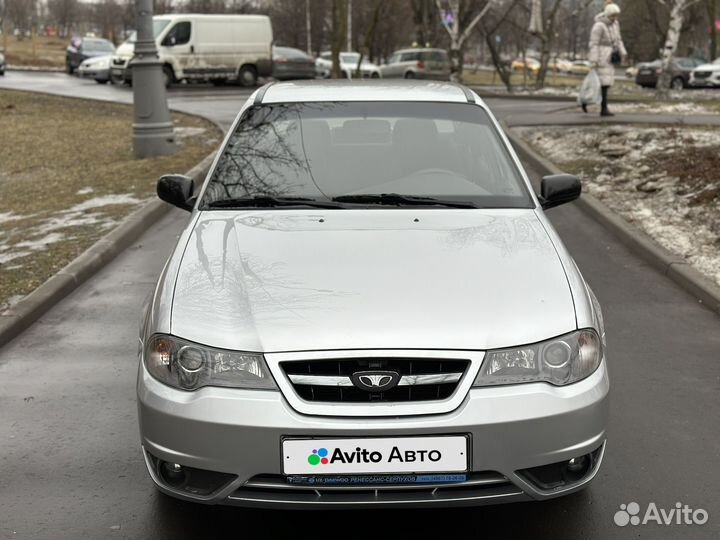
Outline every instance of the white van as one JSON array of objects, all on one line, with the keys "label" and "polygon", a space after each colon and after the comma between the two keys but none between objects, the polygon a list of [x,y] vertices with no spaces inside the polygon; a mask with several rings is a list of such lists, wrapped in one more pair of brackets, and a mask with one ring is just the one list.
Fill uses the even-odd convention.
[{"label": "white van", "polygon": [[[182,80],[209,81],[219,84],[229,81],[237,81],[244,86],[256,86],[258,77],[272,75],[272,29],[269,17],[264,15],[219,15],[173,14],[153,17],[154,31],[166,85]],[[131,81],[132,74],[128,64],[134,54],[135,32],[117,49],[111,64],[111,77],[114,82]]]}]

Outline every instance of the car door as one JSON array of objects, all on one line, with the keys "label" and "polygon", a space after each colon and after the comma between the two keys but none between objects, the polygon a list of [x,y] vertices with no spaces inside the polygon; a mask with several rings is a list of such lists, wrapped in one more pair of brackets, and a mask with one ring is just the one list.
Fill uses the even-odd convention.
[{"label": "car door", "polygon": [[177,21],[165,35],[161,43],[161,54],[169,59],[173,66],[176,78],[180,79],[189,77],[190,78],[202,76],[202,68],[195,59],[194,45],[192,43],[192,38],[193,30],[191,21]]},{"label": "car door", "polygon": [[399,68],[398,63],[400,57],[399,53],[395,52],[390,56],[385,64],[381,66],[381,74],[383,78],[389,78],[398,77]]}]

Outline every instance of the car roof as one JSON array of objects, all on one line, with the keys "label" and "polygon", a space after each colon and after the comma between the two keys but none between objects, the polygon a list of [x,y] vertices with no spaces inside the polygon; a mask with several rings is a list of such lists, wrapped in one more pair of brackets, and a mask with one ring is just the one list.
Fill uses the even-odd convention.
[{"label": "car roof", "polygon": [[411,52],[446,52],[446,50],[438,48],[426,48],[414,47],[416,48],[411,48],[399,49],[393,52],[393,54]]},{"label": "car roof", "polygon": [[454,83],[438,81],[423,81],[398,79],[373,81],[363,80],[352,81],[348,80],[336,80],[324,81],[320,80],[294,81],[272,83],[260,89],[256,96],[256,102],[267,103],[378,101],[428,102],[468,103],[471,97],[473,103],[483,104],[482,100],[468,89]]}]

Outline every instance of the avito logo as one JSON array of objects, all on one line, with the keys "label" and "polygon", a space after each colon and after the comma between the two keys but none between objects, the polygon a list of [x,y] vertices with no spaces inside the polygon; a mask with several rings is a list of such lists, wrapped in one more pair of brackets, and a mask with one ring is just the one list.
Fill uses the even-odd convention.
[{"label": "avito logo", "polygon": [[308,457],[308,461],[310,465],[315,466],[319,464],[328,464],[329,461],[327,457],[328,455],[328,450],[325,448],[321,448],[317,449],[313,449],[311,454]]}]

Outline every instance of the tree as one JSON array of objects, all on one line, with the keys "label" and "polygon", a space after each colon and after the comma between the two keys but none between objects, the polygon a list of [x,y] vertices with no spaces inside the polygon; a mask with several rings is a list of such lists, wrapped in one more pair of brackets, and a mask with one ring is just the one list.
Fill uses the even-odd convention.
[{"label": "tree", "polygon": [[521,0],[512,0],[501,15],[491,22],[487,18],[483,18],[479,23],[477,27],[484,37],[487,46],[490,53],[493,64],[503,83],[509,92],[512,92],[511,73],[510,66],[503,62],[500,54],[498,37],[499,37],[498,31],[502,26]]},{"label": "tree", "polygon": [[340,78],[344,76],[341,69],[340,60],[340,53],[345,43],[347,31],[347,0],[332,0],[332,35],[331,39],[332,57],[332,70],[331,74],[332,78]]},{"label": "tree", "polygon": [[660,4],[670,7],[670,18],[666,35],[665,44],[662,51],[661,60],[661,74],[658,80],[656,88],[656,93],[659,98],[666,98],[669,91],[671,80],[671,73],[670,68],[678,46],[685,16],[686,10],[691,6],[701,0],[655,0]]},{"label": "tree", "polygon": [[372,49],[378,24],[382,9],[384,3],[380,0],[373,0],[372,11],[371,18],[364,37],[363,47],[360,48],[360,56],[357,65],[355,75],[357,78],[361,78],[361,65],[366,54],[367,55],[372,55]]},{"label": "tree", "polygon": [[68,35],[72,26],[77,22],[78,12],[78,0],[48,0],[48,8],[50,16],[58,28],[58,34],[64,37]]},{"label": "tree", "polygon": [[462,74],[464,59],[465,44],[472,31],[493,5],[497,4],[500,0],[487,0],[483,3],[475,0],[446,0],[446,8],[443,7],[443,0],[436,0],[437,9],[443,16],[443,25],[446,29],[450,38],[450,46],[448,52],[451,64],[451,81],[462,82]]},{"label": "tree", "polygon": [[421,47],[435,44],[436,40],[436,31],[438,18],[436,4],[431,0],[408,0],[413,13],[414,35],[414,43]]},{"label": "tree", "polygon": [[709,55],[711,60],[716,58],[718,55],[717,28],[716,24],[717,18],[717,0],[705,0],[707,15],[709,20],[710,36]]}]

